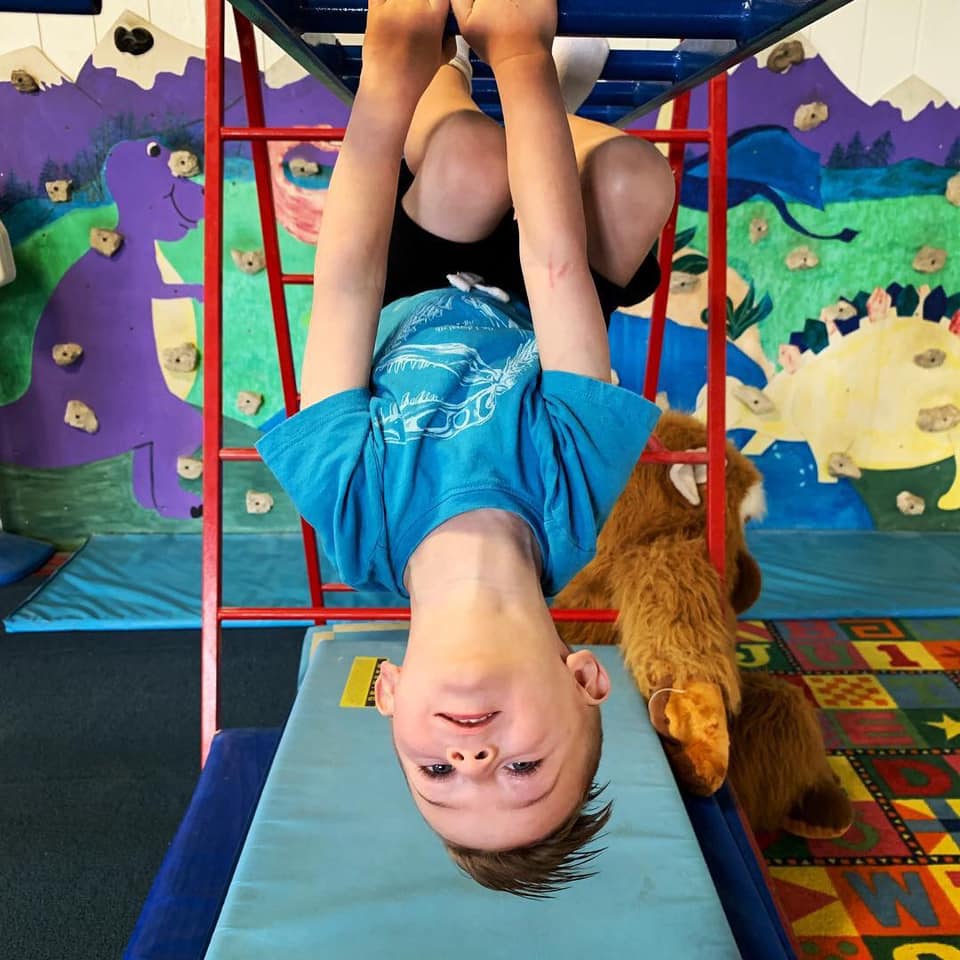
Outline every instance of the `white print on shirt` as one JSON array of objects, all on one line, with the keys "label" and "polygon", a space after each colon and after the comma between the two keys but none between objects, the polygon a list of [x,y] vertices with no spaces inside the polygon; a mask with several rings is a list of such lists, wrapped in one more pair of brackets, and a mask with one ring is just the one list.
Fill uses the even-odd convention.
[{"label": "white print on shirt", "polygon": [[[387,339],[382,349],[385,354],[399,344],[407,341],[418,328],[428,325],[437,330],[460,328],[507,329],[522,330],[514,319],[503,312],[503,304],[497,311],[483,298],[471,295],[467,296],[457,293],[451,293],[437,297],[430,297],[416,307],[396,328]],[[470,313],[458,315],[454,308],[458,306],[473,308]]]},{"label": "white print on shirt", "polygon": [[398,403],[390,404],[381,419],[384,439],[387,443],[406,444],[421,438],[449,439],[468,429],[487,422],[494,413],[498,399],[516,385],[525,371],[538,362],[535,338],[531,337],[521,344],[516,352],[505,360],[502,368],[490,367],[473,347],[460,343],[400,345],[386,354],[374,371],[375,378],[405,371],[434,371],[433,376],[453,375],[458,382],[441,396],[423,389],[416,394],[404,393]]}]

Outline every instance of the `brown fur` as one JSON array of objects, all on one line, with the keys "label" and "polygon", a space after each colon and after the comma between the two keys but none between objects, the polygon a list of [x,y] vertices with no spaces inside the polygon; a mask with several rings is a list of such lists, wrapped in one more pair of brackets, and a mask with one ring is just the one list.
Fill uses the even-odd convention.
[{"label": "brown fur", "polygon": [[[646,699],[658,690],[716,684],[730,716],[729,776],[754,829],[770,829],[789,823],[791,828],[840,833],[849,825],[849,803],[836,785],[826,758],[816,715],[799,690],[777,678],[738,671],[735,648],[736,615],[749,607],[760,593],[760,571],[747,549],[739,508],[751,487],[761,481],[760,472],[731,444],[727,444],[726,583],[722,582],[707,556],[705,506],[694,507],[674,488],[666,465],[638,463],[599,536],[596,557],[556,599],[557,608],[614,607],[621,611],[616,624],[562,624],[559,631],[569,644],[619,643],[626,663]],[[673,727],[669,718],[677,699],[670,693],[653,700],[654,718],[679,780],[697,793],[709,793],[721,784],[726,768],[726,729],[717,729],[714,744],[708,739],[676,739],[686,720],[674,710]],[[677,452],[706,446],[706,427],[692,417],[667,411],[654,432],[664,447]],[[687,714],[698,712],[694,702]]]}]

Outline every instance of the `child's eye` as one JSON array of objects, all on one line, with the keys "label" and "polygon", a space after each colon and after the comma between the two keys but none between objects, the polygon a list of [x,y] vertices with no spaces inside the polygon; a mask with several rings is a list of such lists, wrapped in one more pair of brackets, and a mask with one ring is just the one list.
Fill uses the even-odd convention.
[{"label": "child's eye", "polygon": [[451,764],[439,763],[426,766],[420,768],[427,776],[434,778],[441,778],[449,776],[453,771],[453,767]]},{"label": "child's eye", "polygon": [[507,769],[511,775],[518,776],[526,776],[535,772],[540,766],[542,761],[539,760],[535,761],[519,761],[507,765]]}]

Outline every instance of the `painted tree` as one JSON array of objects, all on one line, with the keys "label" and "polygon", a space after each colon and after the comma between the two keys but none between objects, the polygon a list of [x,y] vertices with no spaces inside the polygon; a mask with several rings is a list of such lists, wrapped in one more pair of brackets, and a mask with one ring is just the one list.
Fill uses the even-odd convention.
[{"label": "painted tree", "polygon": [[866,166],[873,167],[880,167],[889,165],[895,151],[895,148],[892,137],[891,132],[888,131],[881,136],[877,138],[866,153]]},{"label": "painted tree", "polygon": [[944,163],[945,166],[952,169],[960,169],[960,136],[955,138]]},{"label": "painted tree", "polygon": [[834,147],[827,161],[826,167],[833,169],[844,169],[847,167],[846,156],[846,152],[843,146],[838,142]]}]

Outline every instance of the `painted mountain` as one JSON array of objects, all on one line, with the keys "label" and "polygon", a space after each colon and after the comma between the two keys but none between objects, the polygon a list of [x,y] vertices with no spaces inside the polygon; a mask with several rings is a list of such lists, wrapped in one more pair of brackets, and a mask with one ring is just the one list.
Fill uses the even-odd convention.
[{"label": "painted mountain", "polygon": [[[84,65],[74,83],[65,80],[32,94],[19,93],[10,83],[0,83],[0,115],[3,119],[5,149],[0,172],[0,213],[5,213],[21,200],[45,196],[44,181],[61,177],[73,178],[76,189],[95,187],[89,201],[102,201],[95,188],[108,150],[121,140],[155,136],[172,149],[186,148],[202,155],[204,64],[201,50],[189,46],[147,24],[158,40],[153,50],[142,56],[135,72],[126,61],[132,58],[115,50],[110,31]],[[345,124],[348,110],[340,100],[311,78],[305,77],[280,89],[263,85],[267,120],[273,125]],[[244,124],[240,65],[228,60],[225,79],[226,124]],[[230,144],[226,153],[240,155],[247,153],[243,144]]]},{"label": "painted mountain", "polygon": [[[775,125],[786,127],[802,145],[819,153],[824,166],[829,165],[838,148],[846,154],[858,140],[865,155],[874,147],[878,162],[862,164],[880,166],[910,158],[921,159],[940,166],[960,165],[960,159],[950,156],[960,152],[956,144],[960,136],[960,110],[947,105],[938,107],[931,104],[910,121],[905,121],[899,109],[883,101],[870,106],[845,87],[820,57],[814,57],[782,74],[772,73],[751,57],[732,74],[729,81],[729,130],[734,132],[760,126]],[[794,113],[799,105],[814,101],[824,102],[830,110],[830,119],[815,129],[804,133],[793,126]],[[707,110],[705,89],[694,92],[691,110],[691,126],[706,125]]]}]

